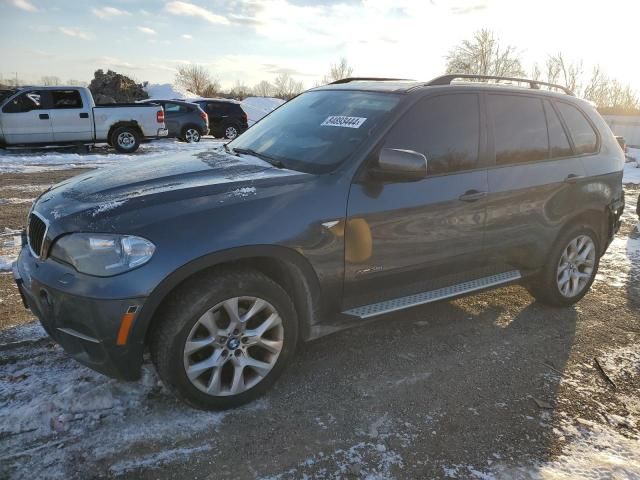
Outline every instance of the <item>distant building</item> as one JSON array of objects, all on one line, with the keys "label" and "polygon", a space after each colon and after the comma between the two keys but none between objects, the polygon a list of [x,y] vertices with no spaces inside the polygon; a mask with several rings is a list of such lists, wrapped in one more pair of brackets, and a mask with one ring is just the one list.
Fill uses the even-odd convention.
[{"label": "distant building", "polygon": [[604,114],[603,117],[615,135],[624,137],[627,146],[635,148],[640,148],[640,115],[614,115]]}]

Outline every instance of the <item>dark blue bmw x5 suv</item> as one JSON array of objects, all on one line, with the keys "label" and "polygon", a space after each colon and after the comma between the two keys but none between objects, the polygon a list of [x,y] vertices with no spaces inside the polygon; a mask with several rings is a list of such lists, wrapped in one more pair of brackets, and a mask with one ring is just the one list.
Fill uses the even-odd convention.
[{"label": "dark blue bmw x5 suv", "polygon": [[559,306],[574,304],[587,293],[596,274],[599,260],[618,228],[624,202],[621,180],[624,158],[614,136],[593,107],[560,87],[529,80],[495,79],[450,75],[427,82],[363,79],[347,79],[306,92],[283,105],[223,148],[87,173],[52,187],[34,202],[14,276],[26,302],[52,337],[80,362],[108,375],[136,380],[146,348],[165,384],[181,399],[198,408],[224,408],[248,402],[267,390],[291,359],[297,344],[387,313],[514,282],[522,282],[540,302]]}]

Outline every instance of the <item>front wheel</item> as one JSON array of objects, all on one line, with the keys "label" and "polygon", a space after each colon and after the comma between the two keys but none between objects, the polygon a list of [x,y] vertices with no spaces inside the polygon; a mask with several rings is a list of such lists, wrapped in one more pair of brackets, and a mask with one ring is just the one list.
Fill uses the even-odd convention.
[{"label": "front wheel", "polygon": [[264,393],[275,382],[294,353],[297,341],[297,322],[294,307],[286,292],[272,280],[259,272],[249,270],[222,271],[188,282],[173,298],[153,332],[150,346],[152,359],[163,382],[176,396],[192,406],[203,409],[224,409],[238,406],[251,401]]},{"label": "front wheel", "polygon": [[132,153],[136,151],[140,144],[140,137],[138,132],[135,128],[124,126],[126,127],[120,127],[113,131],[110,139],[110,143],[119,153]]},{"label": "front wheel", "polygon": [[599,266],[600,248],[597,235],[590,228],[583,226],[576,226],[565,232],[557,241],[549,258],[549,262],[533,281],[528,289],[536,299],[543,303],[556,306],[566,306],[574,304],[584,297],[593,283]]}]

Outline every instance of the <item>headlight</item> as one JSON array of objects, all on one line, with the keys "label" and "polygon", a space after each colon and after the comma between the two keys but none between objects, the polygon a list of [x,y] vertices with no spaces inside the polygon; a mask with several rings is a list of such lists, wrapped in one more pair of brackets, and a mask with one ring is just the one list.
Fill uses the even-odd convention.
[{"label": "headlight", "polygon": [[104,277],[116,275],[130,270],[144,264],[150,260],[155,250],[155,245],[142,237],[105,234],[93,234],[77,233],[63,236],[55,242],[51,251],[51,257],[72,265],[80,272],[91,275]]}]

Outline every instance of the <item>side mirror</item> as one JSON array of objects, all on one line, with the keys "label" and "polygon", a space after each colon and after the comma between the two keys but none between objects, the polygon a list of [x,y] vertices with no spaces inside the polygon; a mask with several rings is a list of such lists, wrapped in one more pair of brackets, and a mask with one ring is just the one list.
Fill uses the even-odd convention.
[{"label": "side mirror", "polygon": [[427,176],[427,158],[422,154],[411,150],[384,148],[379,155],[377,168],[374,169],[374,174],[378,177],[391,180],[402,181],[414,181],[422,179]]}]

